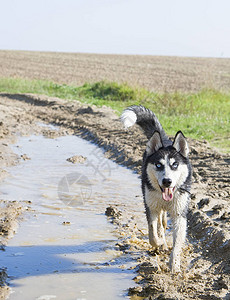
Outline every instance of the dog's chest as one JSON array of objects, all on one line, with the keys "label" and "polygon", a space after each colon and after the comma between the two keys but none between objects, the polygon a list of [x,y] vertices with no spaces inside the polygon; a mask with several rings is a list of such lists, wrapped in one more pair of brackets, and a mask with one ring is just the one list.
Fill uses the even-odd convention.
[{"label": "dog's chest", "polygon": [[171,210],[172,205],[172,201],[168,202],[164,201],[162,198],[162,193],[158,191],[154,190],[150,190],[146,185],[145,190],[145,202],[147,206],[151,209],[158,210],[165,210],[167,211]]},{"label": "dog's chest", "polygon": [[172,201],[167,201],[163,200],[161,191],[151,190],[149,190],[147,186],[145,188],[145,202],[151,212],[158,212],[162,210],[167,211],[171,214],[173,215],[177,215],[182,213],[187,205],[188,200],[186,195],[182,195],[176,192]]}]

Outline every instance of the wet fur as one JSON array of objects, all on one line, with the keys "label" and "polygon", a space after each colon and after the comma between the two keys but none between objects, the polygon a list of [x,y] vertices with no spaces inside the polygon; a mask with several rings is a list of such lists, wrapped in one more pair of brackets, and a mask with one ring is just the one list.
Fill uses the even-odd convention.
[{"label": "wet fur", "polygon": [[[142,188],[149,232],[149,242],[155,248],[163,247],[167,250],[167,245],[165,237],[165,233],[167,225],[167,213],[168,211],[172,219],[173,229],[173,248],[170,259],[170,268],[173,273],[180,271],[180,258],[181,250],[186,238],[187,218],[186,218],[190,196],[191,180],[192,170],[188,155],[189,150],[187,142],[183,134],[179,131],[176,135],[173,142],[168,138],[161,125],[154,113],[142,106],[131,106],[124,111],[121,118],[126,128],[131,126],[136,123],[143,129],[148,139],[146,150],[143,157],[142,176]],[[165,201],[162,197],[162,192],[164,188],[164,178],[170,179],[170,188],[174,190],[172,201]],[[173,167],[175,162],[178,165],[176,169]]]}]

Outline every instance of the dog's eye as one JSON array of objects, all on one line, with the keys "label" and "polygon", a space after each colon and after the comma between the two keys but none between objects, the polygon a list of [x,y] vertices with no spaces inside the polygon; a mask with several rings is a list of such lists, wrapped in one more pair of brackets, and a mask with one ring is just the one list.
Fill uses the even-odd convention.
[{"label": "dog's eye", "polygon": [[177,169],[179,164],[176,162],[175,161],[172,165],[173,170],[174,169]]},{"label": "dog's eye", "polygon": [[162,168],[162,164],[160,163],[156,163],[156,165],[157,169],[161,169]]}]

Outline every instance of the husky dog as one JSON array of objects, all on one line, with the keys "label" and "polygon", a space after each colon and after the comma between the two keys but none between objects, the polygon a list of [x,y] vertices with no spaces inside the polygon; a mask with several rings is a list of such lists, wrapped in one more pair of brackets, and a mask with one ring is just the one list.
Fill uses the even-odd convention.
[{"label": "husky dog", "polygon": [[142,106],[138,106],[134,105],[129,107],[123,111],[121,119],[126,129],[127,128],[137,123],[143,130],[148,139],[146,150],[143,157],[142,176],[142,188],[149,232],[149,241],[153,248],[157,248],[161,246],[165,249],[167,249],[165,237],[165,233],[167,225],[167,213],[168,211],[172,219],[173,229],[173,248],[170,259],[170,266],[171,272],[175,273],[180,271],[180,252],[186,237],[187,218],[186,217],[190,196],[192,169],[188,156],[189,150],[187,142],[182,132],[178,130],[173,143],[167,136],[155,114],[150,110]]}]

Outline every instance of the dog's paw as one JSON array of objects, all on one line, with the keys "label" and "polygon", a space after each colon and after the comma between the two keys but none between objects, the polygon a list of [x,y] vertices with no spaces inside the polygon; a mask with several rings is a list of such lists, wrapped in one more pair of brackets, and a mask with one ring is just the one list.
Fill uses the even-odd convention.
[{"label": "dog's paw", "polygon": [[168,248],[168,246],[166,242],[165,241],[162,246],[162,249],[166,251],[170,250]]},{"label": "dog's paw", "polygon": [[172,263],[170,266],[170,270],[172,274],[176,274],[181,272],[180,265],[181,264],[176,264]]},{"label": "dog's paw", "polygon": [[180,258],[176,257],[171,254],[169,265],[170,266],[170,270],[172,274],[176,274],[181,272],[180,265]]},{"label": "dog's paw", "polygon": [[[161,246],[165,246],[165,241],[164,243],[163,239],[158,239],[160,238],[156,239],[156,238],[154,239],[150,239],[149,241],[151,245],[154,249],[157,249],[161,247]],[[166,246],[167,248],[167,245]]]}]

